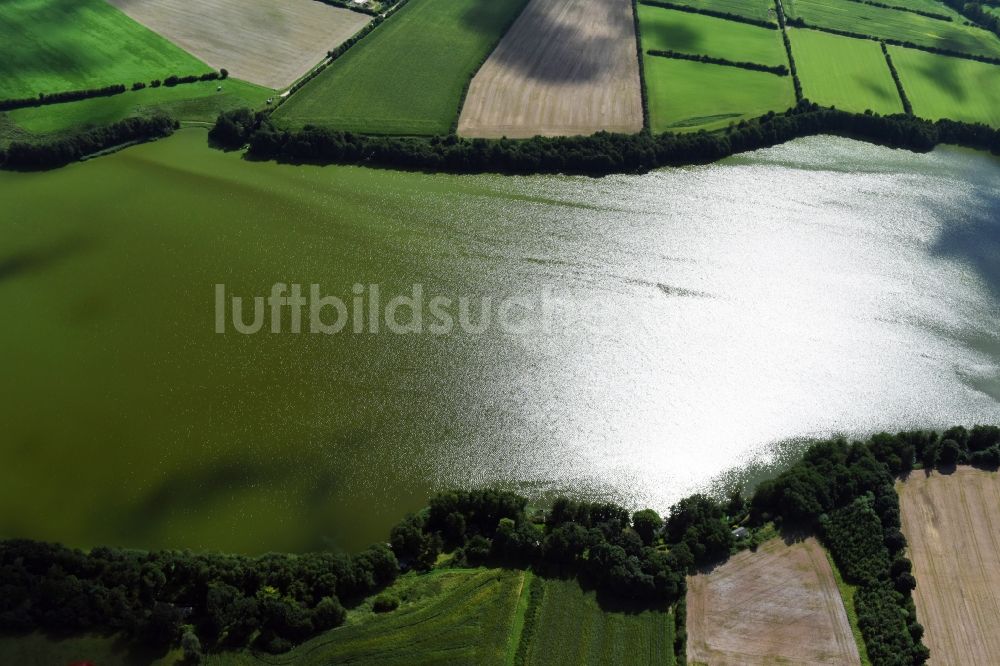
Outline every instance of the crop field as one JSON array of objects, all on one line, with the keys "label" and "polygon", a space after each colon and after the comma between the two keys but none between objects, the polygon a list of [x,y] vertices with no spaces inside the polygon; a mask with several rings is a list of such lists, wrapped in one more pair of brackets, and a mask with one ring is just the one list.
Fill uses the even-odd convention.
[{"label": "crop field", "polygon": [[288,86],[325,58],[326,53],[360,30],[372,18],[363,14],[323,4],[314,0],[205,0],[194,6],[186,0],[108,0],[114,5],[136,20],[179,45],[217,69],[225,68],[235,77],[275,89]]},{"label": "crop field", "polygon": [[910,49],[889,47],[890,53],[904,88],[911,102],[915,116],[933,120],[944,118],[972,122],[981,122],[1000,128],[1000,66],[963,59],[937,55]]},{"label": "crop field", "polygon": [[[1000,39],[986,30],[965,25],[958,19],[949,22],[931,18],[908,12],[866,5],[848,0],[794,0],[793,4],[787,5],[788,16],[801,18],[808,24],[888,39],[912,42],[916,44],[962,52],[1000,57]],[[949,13],[942,3],[936,12]]]},{"label": "crop field", "polygon": [[769,0],[667,0],[672,4],[682,5],[707,10],[727,13],[763,21],[769,21],[777,25],[776,9],[774,3]]},{"label": "crop field", "polygon": [[38,94],[144,81],[171,75],[201,74],[209,70],[206,65],[160,36],[140,25],[103,0],[4,0],[0,5],[0,98],[30,97]]},{"label": "crop field", "polygon": [[994,664],[1000,651],[1000,634],[995,625],[1000,612],[1000,511],[1000,478],[997,474],[969,468],[960,468],[950,475],[914,473],[904,483],[898,484],[903,531],[907,539],[917,585],[914,595],[919,620],[925,629],[924,642],[931,651],[930,664]]},{"label": "crop field", "polygon": [[593,592],[584,592],[576,581],[544,580],[544,595],[538,608],[528,610],[535,613],[535,628],[525,652],[526,663],[542,666],[564,664],[568,666],[582,664],[655,664],[668,665],[674,663],[673,645],[674,623],[671,612],[646,610],[640,613],[606,612],[599,607]]},{"label": "crop field", "polygon": [[446,134],[458,116],[463,91],[478,67],[525,4],[524,0],[412,0],[392,15],[379,27],[288,100],[274,115],[276,121],[292,127],[314,124],[338,129],[380,134]]},{"label": "crop field", "polygon": [[869,109],[882,114],[903,113],[902,102],[879,44],[871,40],[853,39],[810,30],[789,29],[789,35],[805,97],[820,104],[859,113]]},{"label": "crop field", "polygon": [[726,66],[646,56],[644,60],[651,128],[655,132],[671,131],[676,132],[720,129],[740,120],[757,117],[771,111],[783,111],[795,105],[794,87],[791,78]]},{"label": "crop field", "polygon": [[397,664],[401,665],[442,663],[503,664],[514,649],[510,631],[525,579],[525,572],[493,569],[447,570],[403,577],[388,589],[402,599],[398,609],[385,613],[373,613],[368,606],[350,612],[346,624],[306,642],[283,654],[255,656],[247,653],[230,653],[209,657],[203,663],[207,666],[279,665],[359,663]]},{"label": "crop field", "polygon": [[787,64],[787,59],[780,31],[717,18],[645,5],[638,5],[638,11],[643,49],[667,50],[726,58],[730,60],[750,62],[772,66]]},{"label": "crop field", "polygon": [[715,666],[786,663],[803,664],[860,664],[858,650],[832,570],[823,549],[814,538],[788,546],[780,539],[769,540],[755,552],[744,551],[709,573],[690,577],[688,581],[687,610],[687,657],[690,662],[711,664]]},{"label": "crop field", "polygon": [[95,98],[60,104],[25,108],[7,112],[6,116],[20,129],[35,135],[51,134],[109,124],[131,116],[148,115],[162,111],[181,121],[213,122],[221,111],[245,106],[253,108],[263,107],[267,98],[273,95],[274,91],[230,78],[223,81],[206,81],[172,87],[148,88],[138,91],[130,91],[116,96]]},{"label": "crop field", "polygon": [[630,0],[532,0],[473,79],[457,126],[460,134],[479,137],[528,137],[536,135],[586,135],[597,131],[638,132],[643,123],[638,58],[636,54],[634,24]]}]

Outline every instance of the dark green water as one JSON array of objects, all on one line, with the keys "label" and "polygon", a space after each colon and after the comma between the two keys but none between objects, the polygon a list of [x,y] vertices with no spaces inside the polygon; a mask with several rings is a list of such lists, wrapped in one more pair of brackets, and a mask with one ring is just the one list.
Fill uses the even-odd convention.
[{"label": "dark green water", "polygon": [[[1000,166],[987,156],[947,149],[923,157],[833,138],[811,139],[710,166],[610,178],[452,176],[250,163],[204,147],[204,133],[189,129],[167,140],[45,174],[0,174],[0,368],[0,534],[92,544],[260,551],[328,546],[353,548],[384,538],[390,525],[442,486],[504,483],[540,499],[559,491],[663,509],[680,496],[772,463],[783,442],[842,432],[1000,420],[1000,269]],[[562,296],[548,330],[521,335],[492,326],[483,333],[338,335],[214,333],[214,284],[239,297],[266,296],[274,282],[321,284],[325,292],[350,299],[352,285],[377,283],[385,295],[408,293],[416,282],[429,294],[478,298],[529,297],[551,288]]]}]

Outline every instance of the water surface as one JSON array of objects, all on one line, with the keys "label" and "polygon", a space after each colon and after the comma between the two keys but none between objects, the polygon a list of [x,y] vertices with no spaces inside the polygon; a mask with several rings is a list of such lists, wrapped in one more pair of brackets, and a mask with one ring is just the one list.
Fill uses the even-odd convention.
[{"label": "water surface", "polygon": [[[256,551],[329,547],[355,548],[383,537],[402,512],[420,507],[435,487],[503,483],[542,499],[558,492],[664,509],[677,498],[757,469],[807,437],[1000,420],[1000,165],[989,156],[946,148],[922,156],[834,138],[811,138],[711,165],[608,178],[456,176],[251,163],[204,147],[204,132],[187,129],[173,138],[53,172],[0,175],[0,368],[0,533],[68,543]],[[546,334],[514,335],[494,327],[477,336],[214,334],[214,284],[223,283],[236,296],[264,295],[278,282],[321,283],[326,292],[350,297],[353,283],[376,283],[389,295],[422,283],[426,293],[500,298],[550,292],[604,306],[603,326],[580,326],[588,318],[561,305]]]}]

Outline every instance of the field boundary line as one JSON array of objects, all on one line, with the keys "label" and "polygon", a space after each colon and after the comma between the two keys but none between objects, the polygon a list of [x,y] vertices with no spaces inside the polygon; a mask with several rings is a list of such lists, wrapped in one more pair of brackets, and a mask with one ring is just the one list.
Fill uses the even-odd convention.
[{"label": "field boundary line", "polygon": [[789,23],[792,27],[822,32],[849,38],[876,41],[903,48],[922,51],[942,56],[976,61],[1000,66],[1000,58],[946,49],[921,45],[892,38],[884,38],[868,34],[851,32],[807,23],[802,18],[795,18]]},{"label": "field boundary line", "polygon": [[638,0],[639,3],[644,5],[649,6],[695,14],[699,14],[730,21],[744,23],[767,29],[775,30],[779,27],[771,22],[743,16],[736,14],[694,7],[672,3],[665,0]]},{"label": "field boundary line", "polygon": [[790,39],[787,28],[787,24],[782,3],[782,0],[774,0],[777,18],[782,35],[793,83],[796,101],[801,103],[804,99],[803,90],[795,62]]},{"label": "field boundary line", "polygon": [[906,93],[896,68],[888,51],[887,45],[884,41],[880,41],[880,46],[891,75],[895,83],[904,111],[908,115],[913,115],[913,110],[912,105]]},{"label": "field boundary line", "polygon": [[848,0],[851,2],[886,9],[910,13],[937,20],[948,22],[953,22],[953,18],[943,14],[938,14],[933,12],[925,11],[898,5],[892,5],[874,1],[875,0]]},{"label": "field boundary line", "polygon": [[690,54],[668,50],[651,49],[646,51],[647,55],[658,57],[690,61],[732,67],[752,71],[767,73],[782,77],[789,75],[788,67],[784,65],[772,66],[743,61],[737,61],[701,54]]},{"label": "field boundary line", "polygon": [[651,125],[648,100],[648,93],[646,85],[644,58],[642,45],[641,28],[638,13],[638,0],[631,0],[632,11],[639,75],[641,111],[643,115],[642,124],[642,131],[646,133],[651,132]]}]

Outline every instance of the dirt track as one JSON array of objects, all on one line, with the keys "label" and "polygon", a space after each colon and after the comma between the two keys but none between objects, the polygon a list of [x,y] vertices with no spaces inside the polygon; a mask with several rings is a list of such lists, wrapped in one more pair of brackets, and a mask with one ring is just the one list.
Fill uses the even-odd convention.
[{"label": "dirt track", "polygon": [[811,538],[787,547],[779,538],[768,542],[755,552],[742,552],[708,574],[689,577],[687,598],[688,662],[719,666],[793,664],[861,664],[857,649],[831,567],[817,540]]},{"label": "dirt track", "polygon": [[[276,89],[285,88],[323,59],[326,53],[359,30],[371,18],[360,13],[329,6],[315,0],[206,0],[193,4],[185,0],[108,0],[114,5],[134,19],[182,47],[214,68],[225,68],[236,78]],[[149,76],[186,75],[194,72],[152,72]]]},{"label": "dirt track", "polygon": [[473,80],[458,125],[459,134],[477,137],[530,137],[536,135],[571,135],[590,134],[599,130],[637,132],[643,127],[639,75],[631,2],[627,0],[532,0]]},{"label": "dirt track", "polygon": [[918,585],[914,593],[919,622],[925,627],[924,643],[931,651],[930,664],[996,664],[1000,658],[1000,632],[996,626],[1000,615],[1000,475],[969,468],[959,468],[954,474],[944,475],[935,472],[928,478],[921,472],[914,472],[906,482],[899,485],[903,530],[909,544],[909,551]]}]

